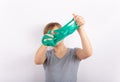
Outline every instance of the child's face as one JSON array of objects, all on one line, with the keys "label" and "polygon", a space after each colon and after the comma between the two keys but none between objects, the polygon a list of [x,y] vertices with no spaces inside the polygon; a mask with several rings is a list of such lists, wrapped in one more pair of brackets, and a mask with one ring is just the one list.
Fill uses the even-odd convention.
[{"label": "child's face", "polygon": [[54,28],[53,26],[52,33],[53,34],[54,34],[54,30],[58,29],[60,27],[55,26]]},{"label": "child's face", "polygon": [[[54,30],[59,29],[59,27],[55,26],[52,30],[53,35],[54,34]],[[57,46],[63,44],[64,42],[64,40],[60,40],[62,41],[58,42]]]}]

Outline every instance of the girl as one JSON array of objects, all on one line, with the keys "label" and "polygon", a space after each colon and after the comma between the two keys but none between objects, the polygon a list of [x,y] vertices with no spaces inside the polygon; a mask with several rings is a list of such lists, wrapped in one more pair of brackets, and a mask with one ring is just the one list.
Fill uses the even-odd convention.
[{"label": "girl", "polygon": [[[64,40],[60,41],[55,47],[52,48],[54,49],[48,50],[47,51],[48,46],[42,45],[40,47],[37,51],[35,57],[35,64],[39,65],[43,64],[43,65],[45,72],[45,81],[48,82],[77,82],[77,74],[79,63],[80,61],[89,57],[92,55],[92,47],[88,38],[84,29],[85,22],[83,18],[81,16],[74,14],[73,15],[74,19],[76,22],[76,23],[81,27],[77,29],[79,35],[81,39],[82,44],[82,48],[67,48],[64,44]],[[54,30],[60,28],[61,26],[60,24],[56,22],[52,22],[52,23],[47,24],[44,30],[44,34],[46,34],[49,30],[53,30],[53,34],[54,32]],[[54,36],[49,34],[48,34],[48,36]],[[47,39],[50,40],[50,39],[51,38]]]}]

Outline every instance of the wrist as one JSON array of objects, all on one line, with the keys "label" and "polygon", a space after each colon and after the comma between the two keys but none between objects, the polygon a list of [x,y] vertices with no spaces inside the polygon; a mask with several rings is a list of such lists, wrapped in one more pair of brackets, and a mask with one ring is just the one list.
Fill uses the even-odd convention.
[{"label": "wrist", "polygon": [[80,31],[84,31],[85,29],[80,27],[80,28],[77,29],[78,33]]},{"label": "wrist", "polygon": [[49,46],[45,46],[43,43],[41,46],[41,47],[46,48]]}]

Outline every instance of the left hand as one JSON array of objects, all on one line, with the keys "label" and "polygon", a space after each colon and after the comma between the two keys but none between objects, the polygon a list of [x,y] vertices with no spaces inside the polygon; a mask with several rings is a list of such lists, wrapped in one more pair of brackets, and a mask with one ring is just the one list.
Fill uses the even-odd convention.
[{"label": "left hand", "polygon": [[85,21],[84,21],[83,17],[79,16],[80,15],[73,14],[74,18],[74,19],[76,22],[80,27],[79,29],[83,29],[84,25],[85,25]]}]

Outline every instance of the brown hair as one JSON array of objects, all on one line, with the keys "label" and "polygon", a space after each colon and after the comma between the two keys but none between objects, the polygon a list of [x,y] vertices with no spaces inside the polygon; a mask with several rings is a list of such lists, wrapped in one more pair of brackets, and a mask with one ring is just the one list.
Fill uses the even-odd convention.
[{"label": "brown hair", "polygon": [[45,27],[44,30],[44,34],[45,34],[50,30],[52,30],[56,25],[59,29],[61,26],[59,23],[55,22],[50,22],[52,23],[48,23]]}]

